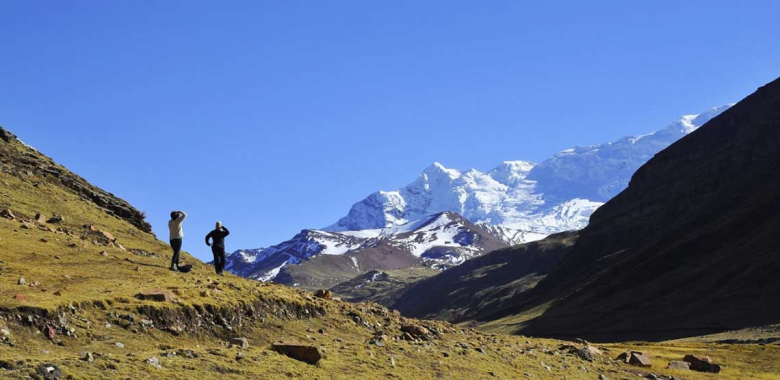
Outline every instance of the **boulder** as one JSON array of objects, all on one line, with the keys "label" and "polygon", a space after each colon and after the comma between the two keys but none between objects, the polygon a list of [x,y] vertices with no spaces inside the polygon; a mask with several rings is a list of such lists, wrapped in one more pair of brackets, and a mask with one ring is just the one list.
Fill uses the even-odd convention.
[{"label": "boulder", "polygon": [[427,335],[430,331],[424,327],[415,325],[405,325],[401,327],[401,331],[407,333],[412,336],[414,337],[418,337]]},{"label": "boulder", "polygon": [[651,367],[651,362],[649,358],[641,352],[637,351],[627,351],[620,354],[616,359],[627,364],[643,367]]},{"label": "boulder", "polygon": [[36,213],[34,221],[39,224],[43,224],[46,222],[46,218],[40,213]]},{"label": "boulder", "polygon": [[46,221],[47,223],[54,224],[59,223],[64,221],[64,216],[58,215],[54,215]]},{"label": "boulder", "polygon": [[320,289],[316,291],[315,290],[314,296],[320,298],[328,300],[332,299],[332,293],[330,290],[326,290]]},{"label": "boulder", "polygon": [[704,356],[705,357],[688,354],[684,357],[683,361],[690,363],[689,369],[695,371],[702,372],[715,373],[719,373],[721,369],[721,366],[712,362],[711,358]]},{"label": "boulder", "polygon": [[141,300],[146,300],[162,302],[174,302],[176,299],[174,295],[170,291],[166,291],[157,289],[143,291],[135,296]]},{"label": "boulder", "polygon": [[646,356],[642,354],[634,352],[635,353],[632,353],[628,363],[631,365],[648,368],[652,366],[651,360]]},{"label": "boulder", "polygon": [[689,370],[690,368],[690,363],[689,363],[685,361],[671,360],[673,361],[670,361],[667,368],[669,369],[680,370]]},{"label": "boulder", "polygon": [[237,337],[239,338],[232,338],[230,342],[231,345],[234,345],[243,348],[248,348],[249,344],[247,339],[242,337]]},{"label": "boulder", "polygon": [[272,349],[291,358],[311,364],[316,364],[322,357],[322,353],[318,347],[305,344],[293,341],[281,341],[272,343]]}]

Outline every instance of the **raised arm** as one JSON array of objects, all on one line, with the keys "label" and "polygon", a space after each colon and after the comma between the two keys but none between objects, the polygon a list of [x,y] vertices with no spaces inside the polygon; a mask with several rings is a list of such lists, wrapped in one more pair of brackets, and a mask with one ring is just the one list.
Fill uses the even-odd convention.
[{"label": "raised arm", "polygon": [[178,211],[180,214],[178,219],[181,221],[184,221],[187,217],[187,216],[186,212],[179,210],[181,211]]},{"label": "raised arm", "polygon": [[224,231],[224,236],[228,236],[230,233],[228,229],[224,226],[222,228]]}]

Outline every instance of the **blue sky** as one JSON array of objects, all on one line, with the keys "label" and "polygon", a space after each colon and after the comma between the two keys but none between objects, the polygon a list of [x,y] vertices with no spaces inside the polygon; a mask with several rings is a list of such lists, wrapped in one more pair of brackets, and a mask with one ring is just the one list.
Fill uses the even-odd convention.
[{"label": "blue sky", "polygon": [[394,189],[411,181],[435,160],[453,168],[487,170],[507,159],[542,160],[569,146],[593,144],[659,129],[677,117],[740,99],[780,75],[780,1],[547,1],[164,1],[0,1],[0,124],[77,173],[146,211],[159,237],[167,241],[166,221],[172,208],[189,211],[184,249],[208,260],[211,253],[201,240],[219,219],[233,231],[227,242],[229,251],[278,243],[305,228],[324,227],[345,214],[351,205],[377,189]]}]

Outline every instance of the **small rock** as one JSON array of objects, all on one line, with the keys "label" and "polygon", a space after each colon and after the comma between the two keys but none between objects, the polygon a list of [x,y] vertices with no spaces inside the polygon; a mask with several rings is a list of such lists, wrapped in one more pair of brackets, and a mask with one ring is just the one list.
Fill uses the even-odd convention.
[{"label": "small rock", "polygon": [[115,345],[116,347],[120,348],[124,348],[124,344],[120,342],[116,342]]},{"label": "small rock", "polygon": [[24,286],[28,283],[26,283],[26,279],[24,277],[20,277],[18,280],[18,285]]},{"label": "small rock", "polygon": [[108,252],[106,251],[101,251],[99,254],[102,256],[106,257],[108,256]]},{"label": "small rock", "polygon": [[599,380],[609,380],[604,374],[600,374],[599,376]]},{"label": "small rock", "polygon": [[396,364],[394,357],[391,356],[390,359],[390,363],[393,368],[394,366],[395,368]]},{"label": "small rock", "polygon": [[159,369],[159,368],[163,368],[162,367],[159,362],[159,359],[155,357],[152,357],[148,359],[145,362],[152,366]]},{"label": "small rock", "polygon": [[45,217],[40,213],[36,213],[34,221],[39,224],[44,224],[46,221]]},{"label": "small rock", "polygon": [[239,338],[232,338],[230,342],[231,345],[234,345],[243,348],[248,348],[249,344],[247,339],[242,337],[237,337]]},{"label": "small rock", "polygon": [[239,361],[245,358],[245,356],[242,351],[241,353],[240,350],[236,355],[235,360],[238,361]]},{"label": "small rock", "polygon": [[94,362],[94,357],[92,353],[85,351],[82,354],[81,359],[88,362]]},{"label": "small rock", "polygon": [[48,222],[46,223],[54,224],[59,223],[64,221],[64,216],[58,215],[54,215],[46,221]]},{"label": "small rock", "polygon": [[332,299],[332,292],[329,290],[320,289],[316,291],[315,290],[314,296],[320,298],[328,300]]}]

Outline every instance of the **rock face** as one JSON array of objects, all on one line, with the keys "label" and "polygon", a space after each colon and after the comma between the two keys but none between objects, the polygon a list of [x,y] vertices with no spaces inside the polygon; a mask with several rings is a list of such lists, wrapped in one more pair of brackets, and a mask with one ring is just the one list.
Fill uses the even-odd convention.
[{"label": "rock face", "polygon": [[319,348],[317,347],[293,341],[281,341],[272,343],[272,349],[291,358],[311,364],[315,364],[322,359],[322,354]]},{"label": "rock face", "polygon": [[701,372],[715,373],[719,373],[721,369],[720,365],[713,363],[709,357],[704,357],[692,355],[686,355],[682,361],[689,363],[690,370]]},{"label": "rock face", "polygon": [[0,127],[0,164],[5,172],[25,180],[41,181],[59,186],[68,191],[76,194],[88,201],[93,203],[107,212],[127,221],[142,231],[151,233],[151,225],[145,221],[145,215],[125,201],[91,184],[84,179],[76,175],[36,150],[24,144],[12,133]]}]

